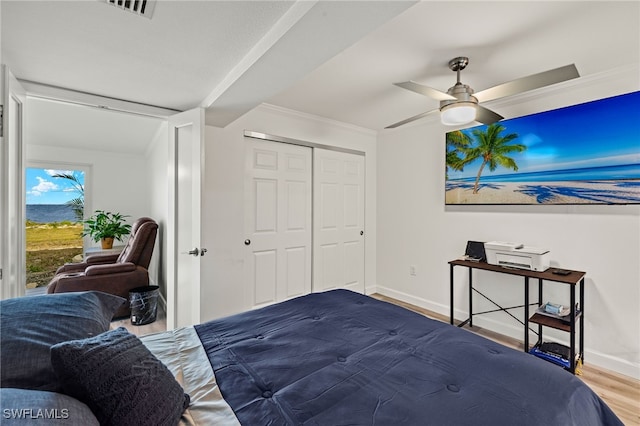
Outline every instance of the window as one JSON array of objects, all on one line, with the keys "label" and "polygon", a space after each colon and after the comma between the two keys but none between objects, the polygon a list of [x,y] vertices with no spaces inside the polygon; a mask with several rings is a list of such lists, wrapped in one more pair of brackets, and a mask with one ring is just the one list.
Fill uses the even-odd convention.
[{"label": "window", "polygon": [[28,290],[45,287],[53,276],[57,268],[66,262],[80,261],[83,252],[82,225],[85,203],[85,184],[87,169],[73,166],[62,168],[58,164],[55,169],[42,166],[26,168],[25,184],[26,188],[25,204],[26,232],[26,286]]}]

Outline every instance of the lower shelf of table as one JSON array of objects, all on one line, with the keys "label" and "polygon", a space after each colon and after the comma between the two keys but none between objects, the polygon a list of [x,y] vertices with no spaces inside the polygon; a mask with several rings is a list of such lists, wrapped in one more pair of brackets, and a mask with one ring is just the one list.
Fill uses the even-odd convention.
[{"label": "lower shelf of table", "polygon": [[[531,318],[530,316],[529,322],[534,323],[553,328],[568,332],[571,332],[571,327],[570,323],[551,317],[535,313]],[[581,313],[576,314],[576,323],[581,317]]]},{"label": "lower shelf of table", "polygon": [[569,362],[568,358],[561,355],[553,355],[551,354],[547,356],[543,355],[539,355],[533,352],[534,349],[539,346],[541,342],[537,342],[529,351],[530,354],[551,363],[564,369],[572,373],[576,374],[575,369],[579,368],[581,364],[582,354],[578,353],[575,354],[574,363],[574,370],[572,370],[570,360]]}]

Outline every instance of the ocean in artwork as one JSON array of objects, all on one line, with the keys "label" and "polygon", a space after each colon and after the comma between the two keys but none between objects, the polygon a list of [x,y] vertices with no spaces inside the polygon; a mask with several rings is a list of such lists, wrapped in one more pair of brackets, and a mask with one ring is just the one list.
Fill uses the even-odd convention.
[{"label": "ocean in artwork", "polygon": [[[595,181],[628,180],[637,179],[640,185],[640,164],[627,164],[622,165],[595,167],[577,168],[562,170],[555,170],[534,172],[514,173],[494,175],[487,175],[482,178],[482,182],[538,182],[581,181]],[[466,178],[448,180],[447,184],[455,185],[460,182],[474,182],[475,177],[468,177]]]},{"label": "ocean in artwork", "polygon": [[66,221],[73,222],[78,222],[73,208],[73,206],[65,204],[26,204],[26,220],[39,223],[50,223]]}]

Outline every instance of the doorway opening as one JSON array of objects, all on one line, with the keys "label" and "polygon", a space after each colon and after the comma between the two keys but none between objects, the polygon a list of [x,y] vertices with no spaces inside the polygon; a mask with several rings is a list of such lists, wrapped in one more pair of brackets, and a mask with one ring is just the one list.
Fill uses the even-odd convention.
[{"label": "doorway opening", "polygon": [[44,165],[32,165],[25,169],[25,184],[26,190],[25,199],[26,269],[25,280],[26,292],[30,294],[46,292],[46,286],[54,275],[57,268],[65,263],[82,261],[83,250],[82,223],[85,208],[87,168],[72,165],[62,168],[58,165],[51,167]]}]

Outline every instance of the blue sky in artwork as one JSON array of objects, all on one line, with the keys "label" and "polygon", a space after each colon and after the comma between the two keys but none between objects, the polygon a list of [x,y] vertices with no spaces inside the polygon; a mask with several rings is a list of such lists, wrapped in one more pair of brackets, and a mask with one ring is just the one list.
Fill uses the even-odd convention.
[{"label": "blue sky in artwork", "polygon": [[85,177],[84,172],[76,170],[60,170],[36,168],[26,168],[26,204],[63,204],[72,199],[76,198],[80,195],[74,188],[72,182],[67,179],[53,177],[54,174],[59,173],[74,174],[83,186]]},{"label": "blue sky in artwork", "polygon": [[[499,123],[506,129],[500,134],[504,136],[514,133],[519,136],[510,143],[526,145],[527,149],[523,152],[510,155],[518,165],[518,172],[498,166],[494,173],[485,168],[482,176],[491,176],[577,169],[590,169],[607,166],[640,165],[640,91],[628,94],[517,118],[504,120]],[[466,166],[462,172],[448,170],[449,180],[474,177],[477,173],[482,160],[478,159]],[[472,131],[476,129],[485,130],[487,125],[461,130],[472,137]]]}]

